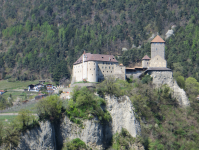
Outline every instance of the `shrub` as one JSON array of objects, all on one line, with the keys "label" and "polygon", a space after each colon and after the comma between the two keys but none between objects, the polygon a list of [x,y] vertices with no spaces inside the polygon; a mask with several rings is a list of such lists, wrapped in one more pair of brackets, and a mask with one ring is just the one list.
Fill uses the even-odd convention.
[{"label": "shrub", "polygon": [[36,106],[37,110],[37,113],[40,119],[40,120],[49,119],[50,119],[50,121],[58,120],[60,118],[62,110],[63,110],[62,103],[62,102],[57,95],[53,95],[53,96],[46,97],[46,98],[39,101]]},{"label": "shrub", "polygon": [[176,80],[178,85],[180,86],[178,87],[185,89],[185,81],[183,76],[178,76]]},{"label": "shrub", "polygon": [[128,94],[129,92],[132,88],[131,84],[130,84],[126,81],[121,80],[117,80],[114,78],[110,76],[111,77],[107,77],[103,82],[98,84],[97,87],[97,91],[100,96],[104,96],[106,94],[114,95],[114,96],[118,97]]},{"label": "shrub", "polygon": [[112,149],[116,150],[127,149],[131,149],[132,147],[131,148],[132,144],[134,144],[136,141],[136,139],[132,137],[128,131],[126,129],[122,128],[121,133],[115,133],[117,134],[113,135],[112,144]]},{"label": "shrub", "polygon": [[70,100],[66,109],[66,113],[70,120],[78,124],[81,124],[80,119],[79,121],[80,118],[85,119],[91,119],[95,116],[97,116],[98,117],[100,121],[108,121],[111,119],[110,115],[107,111],[102,109],[101,106],[105,105],[106,104],[104,100],[101,98],[94,95],[93,92],[92,92],[85,87],[81,88],[82,89],[75,88],[72,95],[72,99]]},{"label": "shrub", "polygon": [[33,123],[35,118],[32,114],[32,112],[26,109],[22,109],[18,112],[18,116],[16,118],[22,129],[23,130],[24,130],[32,123]]},{"label": "shrub", "polygon": [[145,75],[142,79],[142,83],[144,84],[148,84],[151,80],[152,82],[152,77],[149,75]]},{"label": "shrub", "polygon": [[72,141],[68,142],[65,143],[63,149],[61,150],[83,150],[81,149],[87,150],[88,149],[86,145],[83,141],[78,138],[74,139]]}]

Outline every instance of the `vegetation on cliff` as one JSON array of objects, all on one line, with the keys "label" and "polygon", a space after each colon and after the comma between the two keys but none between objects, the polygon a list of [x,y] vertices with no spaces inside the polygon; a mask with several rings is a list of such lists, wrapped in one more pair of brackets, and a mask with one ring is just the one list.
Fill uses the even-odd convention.
[{"label": "vegetation on cliff", "polygon": [[[95,117],[97,117],[98,118],[100,122],[109,121],[111,120],[111,117],[108,111],[105,109],[106,103],[103,99],[95,95],[94,95],[93,91],[90,90],[85,87],[84,87],[80,89],[76,88],[74,89],[72,97],[69,101],[66,110],[66,114],[70,119],[72,121],[78,124],[80,124],[82,123],[81,119],[92,119]],[[103,110],[102,108],[103,106]]]},{"label": "vegetation on cliff", "polygon": [[79,138],[75,138],[77,139],[74,139],[68,142],[64,143],[64,145],[62,149],[63,150],[83,150],[81,149],[85,150],[89,150],[89,149],[85,143],[81,140]]}]

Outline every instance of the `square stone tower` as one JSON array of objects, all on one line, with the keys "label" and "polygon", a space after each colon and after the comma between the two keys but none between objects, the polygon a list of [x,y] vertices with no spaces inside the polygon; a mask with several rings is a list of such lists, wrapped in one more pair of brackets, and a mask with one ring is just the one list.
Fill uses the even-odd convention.
[{"label": "square stone tower", "polygon": [[158,34],[151,42],[151,58],[152,60],[155,56],[159,55],[161,58],[165,59],[165,42]]},{"label": "square stone tower", "polygon": [[147,68],[150,67],[150,59],[146,54],[142,59],[142,66],[143,68]]}]

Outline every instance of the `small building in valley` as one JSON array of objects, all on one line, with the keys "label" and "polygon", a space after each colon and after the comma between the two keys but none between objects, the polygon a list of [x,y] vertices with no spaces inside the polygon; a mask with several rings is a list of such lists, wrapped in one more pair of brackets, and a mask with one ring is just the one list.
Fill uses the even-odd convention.
[{"label": "small building in valley", "polygon": [[4,90],[0,90],[0,95],[4,94],[6,92]]}]

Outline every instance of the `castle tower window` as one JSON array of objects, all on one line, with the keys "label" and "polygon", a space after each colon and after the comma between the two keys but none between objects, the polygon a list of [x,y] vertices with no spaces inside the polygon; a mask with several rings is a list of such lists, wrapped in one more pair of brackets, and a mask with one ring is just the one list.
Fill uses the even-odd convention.
[{"label": "castle tower window", "polygon": [[110,67],[109,68],[110,70]]},{"label": "castle tower window", "polygon": [[103,72],[104,72],[104,71],[103,70]]},{"label": "castle tower window", "polygon": [[95,68],[94,69],[95,71]]},{"label": "castle tower window", "polygon": [[95,63],[94,64],[95,66]]},{"label": "castle tower window", "polygon": [[111,68],[114,69],[114,67]]},{"label": "castle tower window", "polygon": [[91,68],[90,69],[91,71]]},{"label": "castle tower window", "polygon": [[107,72],[108,74],[108,71]]},{"label": "castle tower window", "polygon": [[92,75],[93,77],[93,74]]},{"label": "castle tower window", "polygon": [[111,72],[112,74],[112,71]]}]

